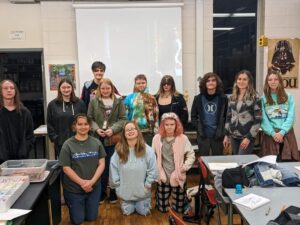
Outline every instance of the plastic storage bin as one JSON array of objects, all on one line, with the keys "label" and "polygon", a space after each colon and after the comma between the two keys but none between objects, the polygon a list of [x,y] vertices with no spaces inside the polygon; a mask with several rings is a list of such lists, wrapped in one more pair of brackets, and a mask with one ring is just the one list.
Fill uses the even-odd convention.
[{"label": "plastic storage bin", "polygon": [[29,185],[29,180],[28,176],[14,176],[10,177],[4,176],[0,176],[0,213],[5,212],[10,209],[10,208],[19,197]]},{"label": "plastic storage bin", "polygon": [[25,176],[29,176],[30,182],[37,181],[41,180],[43,178],[47,163],[48,159],[27,159],[25,160],[9,160],[2,163],[0,167],[2,177],[3,176],[14,175]]}]

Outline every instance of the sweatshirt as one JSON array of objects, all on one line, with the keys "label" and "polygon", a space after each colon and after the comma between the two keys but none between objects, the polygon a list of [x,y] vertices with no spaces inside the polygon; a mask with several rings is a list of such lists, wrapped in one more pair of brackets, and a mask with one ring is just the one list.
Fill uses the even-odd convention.
[{"label": "sweatshirt", "polygon": [[276,134],[275,129],[279,129],[280,130],[280,134],[284,136],[293,126],[295,121],[295,104],[294,99],[292,95],[288,93],[288,100],[283,104],[277,104],[277,94],[273,93],[272,94],[272,99],[273,99],[275,103],[274,105],[270,105],[266,103],[266,98],[264,95],[262,98],[262,116],[261,127],[264,132],[268,135],[273,137]]},{"label": "sweatshirt", "polygon": [[[192,166],[195,160],[195,154],[191,144],[186,135],[182,134],[177,136],[173,145],[174,161],[175,165],[175,169],[172,173],[170,177],[170,186],[174,187],[180,186],[182,189],[186,180],[186,173]],[[160,134],[156,134],[153,139],[153,143],[152,144],[157,156],[157,160],[158,174],[159,175],[158,182],[166,183],[167,179],[166,174],[163,168],[162,161],[162,143]]]},{"label": "sweatshirt", "polygon": [[149,191],[144,187],[150,188],[152,183],[157,180],[157,176],[156,157],[153,149],[146,144],[146,154],[142,157],[136,157],[133,149],[130,149],[129,152],[128,161],[125,163],[121,163],[119,156],[116,151],[114,153],[111,159],[110,166],[110,174],[109,178],[110,182],[110,187],[116,189],[116,192],[119,198],[125,201],[139,201],[150,197],[151,191]]}]

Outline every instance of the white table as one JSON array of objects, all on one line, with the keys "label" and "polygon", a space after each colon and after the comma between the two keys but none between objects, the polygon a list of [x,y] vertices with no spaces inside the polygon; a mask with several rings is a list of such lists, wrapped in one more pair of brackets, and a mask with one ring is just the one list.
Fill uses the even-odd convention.
[{"label": "white table", "polygon": [[[243,189],[243,195],[239,195],[235,194],[235,189],[225,189],[225,191],[228,195],[230,202],[228,210],[228,224],[231,225],[233,224],[232,216],[233,208],[232,201],[239,197],[241,197],[247,193],[252,193],[257,194],[270,199],[272,201],[267,205],[271,206],[272,211],[273,202],[278,205],[282,204],[287,207],[291,205],[300,206],[300,187],[264,187],[254,186],[256,187],[247,188]],[[263,224],[265,225],[269,220],[274,219],[279,215],[281,208],[274,211],[277,215],[271,214],[271,211],[268,217],[266,222],[266,217],[260,217],[269,209],[264,207],[267,207],[262,205],[262,209],[258,207],[258,209],[251,211],[242,206],[236,205],[236,207],[240,213],[241,216],[250,224],[256,225]],[[300,162],[281,162],[277,165],[295,172],[300,175],[300,171],[295,168],[295,166],[300,166]],[[260,216],[258,221],[256,216]],[[258,212],[259,209],[263,210]],[[253,214],[253,211],[257,212]],[[262,212],[264,210],[266,211]],[[254,218],[251,217],[254,216]]]},{"label": "white table", "polygon": [[231,205],[234,200],[250,193],[253,193],[271,200],[270,202],[260,207],[253,210],[250,210],[243,206],[236,204],[235,206],[239,212],[239,213],[249,225],[266,225],[268,221],[273,220],[279,215],[282,209],[286,208],[291,205],[295,206],[300,207],[300,187],[272,187],[264,188],[256,186],[255,187],[247,188],[243,188],[243,194],[236,194],[234,189],[224,189],[230,199]]},{"label": "white table", "polygon": [[[40,125],[39,127],[34,130],[34,136],[36,139],[41,138],[42,138],[43,146],[43,158],[47,157],[46,156],[46,148],[45,139],[48,134],[47,129],[47,125]],[[37,140],[35,140],[34,147],[35,154],[35,158],[37,158]]]},{"label": "white table", "polygon": [[[257,155],[252,154],[250,155],[232,155],[212,156],[201,156],[201,158],[205,165],[212,174],[214,174],[217,172],[215,171],[211,171],[209,167],[209,163],[230,163],[235,162],[239,165],[245,164],[249,162],[253,161],[259,158]],[[224,198],[223,194],[218,192],[220,191],[216,189],[218,193],[218,194],[222,199],[222,204],[223,202],[226,206],[227,210],[227,214],[228,224],[231,225],[233,224],[233,210],[232,203],[231,205],[229,200],[228,202],[228,198]]]}]

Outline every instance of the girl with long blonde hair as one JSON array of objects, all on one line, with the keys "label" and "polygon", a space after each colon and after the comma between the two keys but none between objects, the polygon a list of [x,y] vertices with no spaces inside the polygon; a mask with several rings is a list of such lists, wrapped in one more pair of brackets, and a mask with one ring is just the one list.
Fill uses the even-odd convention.
[{"label": "girl with long blonde hair", "polygon": [[152,183],[156,181],[157,179],[156,159],[154,151],[149,146],[145,144],[142,133],[136,123],[132,121],[126,123],[121,134],[121,139],[115,148],[116,150],[111,159],[110,166],[110,186],[116,189],[116,192],[120,200],[121,209],[124,215],[130,215],[135,211],[142,215],[146,215],[150,214],[151,204],[151,189]]},{"label": "girl with long blonde hair", "polygon": [[253,150],[254,146],[255,139],[259,131],[260,124],[261,118],[261,103],[254,88],[252,74],[246,70],[242,70],[236,74],[233,89],[233,94],[229,97],[227,113],[225,127],[225,135],[223,143],[225,148],[227,148],[230,142],[233,154],[251,154]]},{"label": "girl with long blonde hair", "polygon": [[118,132],[119,133],[122,131],[123,125],[126,121],[125,111],[125,107],[121,97],[115,95],[115,89],[113,84],[111,80],[107,78],[102,78],[98,86],[96,97],[91,100],[89,106],[88,111],[88,115],[93,119],[93,125],[92,129],[96,134],[99,138],[104,146],[107,155],[105,159],[105,169],[101,181],[101,187],[102,191],[101,196],[100,203],[103,203],[108,195],[110,203],[116,203],[117,197],[113,188],[109,188],[109,193],[107,193],[107,188],[109,173],[109,168],[110,160],[114,152],[115,145],[117,141]]}]

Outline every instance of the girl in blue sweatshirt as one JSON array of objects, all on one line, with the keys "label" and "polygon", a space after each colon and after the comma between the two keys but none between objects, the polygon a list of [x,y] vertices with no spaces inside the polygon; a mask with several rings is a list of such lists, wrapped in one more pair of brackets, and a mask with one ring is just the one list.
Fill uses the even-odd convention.
[{"label": "girl in blue sweatshirt", "polygon": [[299,157],[298,148],[293,128],[294,123],[295,119],[295,104],[293,96],[290,94],[285,92],[283,82],[280,71],[272,69],[269,69],[265,80],[264,89],[264,95],[262,98],[262,116],[261,129],[263,130],[262,143],[262,151],[263,155],[278,155],[277,161],[298,161]]},{"label": "girl in blue sweatshirt", "polygon": [[142,215],[146,215],[150,214],[151,204],[151,184],[157,180],[157,176],[156,157],[153,149],[146,145],[141,132],[138,127],[137,124],[131,121],[126,123],[123,129],[120,142],[116,145],[115,150],[110,163],[110,187],[116,189],[116,192],[120,200],[121,209],[124,215],[129,215],[136,212]]}]

